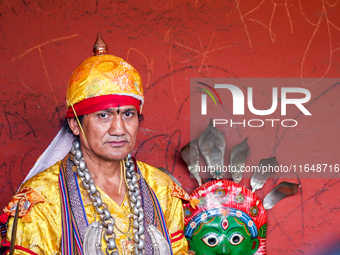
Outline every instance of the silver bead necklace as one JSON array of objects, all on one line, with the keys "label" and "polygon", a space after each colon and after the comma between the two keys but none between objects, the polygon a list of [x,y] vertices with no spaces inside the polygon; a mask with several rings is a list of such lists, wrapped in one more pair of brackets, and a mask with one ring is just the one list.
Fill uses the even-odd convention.
[{"label": "silver bead necklace", "polygon": [[[81,178],[84,189],[88,192],[89,197],[93,205],[100,216],[103,227],[103,237],[107,245],[106,252],[107,255],[119,255],[115,240],[116,236],[114,232],[115,221],[110,212],[107,205],[102,201],[100,193],[91,177],[81,152],[79,140],[75,138],[71,151],[74,156],[73,161],[77,168],[77,175]],[[127,188],[131,210],[133,215],[133,220],[132,224],[133,228],[133,236],[135,244],[134,249],[135,255],[143,255],[145,246],[144,225],[143,226],[144,215],[141,196],[135,169],[135,165],[131,157],[130,153],[124,160],[126,171]],[[118,231],[117,225],[116,227]]]}]

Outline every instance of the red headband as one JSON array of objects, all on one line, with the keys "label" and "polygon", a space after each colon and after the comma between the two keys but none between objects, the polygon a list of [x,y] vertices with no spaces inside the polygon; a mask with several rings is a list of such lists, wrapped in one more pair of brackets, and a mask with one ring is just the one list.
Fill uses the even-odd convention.
[{"label": "red headband", "polygon": [[[115,108],[119,106],[122,106],[131,105],[135,106],[139,114],[140,112],[140,106],[141,102],[137,99],[130,96],[118,95],[102,95],[104,96],[99,96],[86,99],[74,105],[73,106],[77,116],[81,116],[87,114],[111,108]],[[69,107],[66,116],[66,118],[75,117],[72,107]]]}]

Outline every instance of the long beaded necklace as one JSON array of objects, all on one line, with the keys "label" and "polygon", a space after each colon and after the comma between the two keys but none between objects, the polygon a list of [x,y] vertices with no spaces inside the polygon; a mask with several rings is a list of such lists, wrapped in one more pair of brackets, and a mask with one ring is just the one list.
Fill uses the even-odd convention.
[{"label": "long beaded necklace", "polygon": [[[97,189],[93,180],[90,175],[89,170],[88,170],[80,148],[80,144],[78,139],[74,139],[72,149],[71,147],[71,152],[74,156],[73,161],[77,168],[77,175],[81,178],[83,186],[88,193],[90,199],[97,212],[99,213],[104,232],[103,237],[107,245],[106,252],[107,255],[119,255],[115,240],[116,238],[114,231],[115,221],[110,212],[107,205],[102,201],[100,192]],[[137,178],[135,170],[135,166],[130,154],[123,160],[126,168],[126,175],[128,194],[130,204],[133,216],[133,235],[135,244],[134,251],[135,255],[143,255],[143,251],[145,246],[144,226],[143,225],[144,215],[140,191],[137,181]]]}]

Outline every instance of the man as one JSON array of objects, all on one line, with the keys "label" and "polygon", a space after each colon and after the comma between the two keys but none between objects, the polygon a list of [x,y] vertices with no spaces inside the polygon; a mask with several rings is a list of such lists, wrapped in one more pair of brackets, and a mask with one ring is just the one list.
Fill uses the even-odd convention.
[{"label": "man", "polygon": [[[122,59],[107,54],[107,47],[99,35],[94,48],[94,56],[87,59],[74,71],[69,82],[66,97],[68,109],[67,114],[67,124],[61,130],[48,148],[38,160],[9,204],[4,210],[7,215],[12,216],[19,210],[19,218],[18,222],[15,254],[84,254],[88,255],[105,254],[186,254],[187,244],[183,234],[183,218],[181,198],[187,196],[167,175],[144,163],[135,161],[131,156],[136,140],[138,127],[144,100],[140,76],[135,69]],[[9,218],[7,237],[10,241],[13,226],[13,217]],[[67,132],[68,127],[73,134]]]}]

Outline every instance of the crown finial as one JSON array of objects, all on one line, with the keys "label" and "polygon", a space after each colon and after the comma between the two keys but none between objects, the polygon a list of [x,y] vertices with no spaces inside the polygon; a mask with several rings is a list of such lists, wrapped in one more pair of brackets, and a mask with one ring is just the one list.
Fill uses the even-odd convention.
[{"label": "crown finial", "polygon": [[96,41],[93,47],[93,50],[94,56],[106,54],[108,54],[108,48],[106,44],[102,38],[100,34],[99,33]]}]

